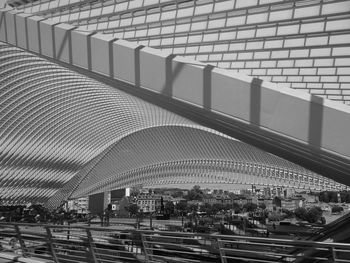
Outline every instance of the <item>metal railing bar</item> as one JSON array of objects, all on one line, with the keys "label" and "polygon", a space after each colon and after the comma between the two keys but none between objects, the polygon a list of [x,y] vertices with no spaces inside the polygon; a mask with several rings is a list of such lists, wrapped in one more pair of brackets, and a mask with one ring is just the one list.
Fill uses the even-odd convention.
[{"label": "metal railing bar", "polygon": [[97,262],[97,259],[95,253],[95,246],[94,241],[92,236],[91,231],[89,228],[85,228],[85,231],[87,236],[89,252],[91,253],[91,256],[94,262]]},{"label": "metal railing bar", "polygon": [[350,258],[350,250],[338,249],[334,248],[334,251],[337,252],[348,253]]},{"label": "metal railing bar", "polygon": [[[175,260],[177,259],[173,257],[161,256],[157,255],[155,256],[151,256],[154,257],[156,260],[157,258],[162,259],[166,259],[168,263],[169,262],[203,262],[200,260],[188,259],[184,259],[187,261],[182,261],[184,260],[183,258],[179,258],[179,260]],[[160,262],[158,261],[152,261],[155,262]],[[163,262],[165,261],[160,261]]]},{"label": "metal railing bar", "polygon": [[159,240],[160,241],[154,240],[156,241],[150,241],[146,240],[143,242],[146,242],[148,244],[158,244],[173,245],[175,244],[181,246],[179,245],[188,247],[190,246],[191,247],[197,247],[201,245],[202,244],[195,244],[179,242],[175,243],[167,242]]},{"label": "metal railing bar", "polygon": [[70,253],[69,252],[71,253],[80,254],[86,254],[86,252],[84,251],[73,250],[65,249],[55,249],[57,255],[59,254],[61,255],[66,253]]},{"label": "metal railing bar", "polygon": [[115,257],[117,258],[121,256],[116,254],[123,254],[127,256],[134,256],[134,254],[129,252],[129,253],[122,251],[110,251],[114,253],[110,254],[106,254],[97,252],[94,253],[97,255],[102,256]]},{"label": "metal railing bar", "polygon": [[52,260],[54,259],[52,257],[48,256],[44,256],[41,254],[34,254],[33,257],[42,259],[47,260],[53,261]]},{"label": "metal railing bar", "polygon": [[73,242],[69,244],[59,243],[54,242],[51,244],[58,246],[72,246],[84,248],[87,246],[76,244],[78,243],[73,243]]},{"label": "metal railing bar", "polygon": [[69,252],[77,254],[86,254],[86,252],[84,251],[73,250],[65,249],[54,249],[56,250],[56,254],[60,254],[61,255],[66,253]]},{"label": "metal railing bar", "polygon": [[[169,251],[180,251],[182,250],[177,250],[181,248],[188,249],[193,249],[190,253],[197,253],[195,254],[202,253],[200,254],[211,253],[204,248],[198,248],[194,247],[182,246],[175,244],[170,244],[170,246],[176,246],[177,249],[172,250],[171,248],[168,248]],[[148,250],[168,250],[165,248],[155,248],[149,247]],[[163,244],[157,244],[160,246],[165,245]],[[197,249],[198,251],[194,250]],[[187,252],[182,252],[185,253]],[[200,250],[202,251],[199,251]]]},{"label": "metal railing bar", "polygon": [[62,257],[67,256],[68,256],[72,258],[85,259],[86,259],[85,255],[84,257],[76,255],[66,254],[57,254],[58,257],[64,256]]},{"label": "metal railing bar", "polygon": [[[277,244],[269,244],[263,243],[249,242],[233,241],[218,241],[221,242],[224,244],[228,244],[243,245],[249,245],[260,246],[277,247],[281,247],[281,245]],[[283,247],[288,248],[294,248],[299,246],[287,245],[283,245]],[[306,247],[300,246],[300,248],[304,248]]]},{"label": "metal railing bar", "polygon": [[45,256],[38,254],[40,255],[35,255],[32,257],[43,259],[41,260],[46,260],[50,262],[53,262],[53,258],[51,257]]},{"label": "metal railing bar", "polygon": [[[284,246],[274,244],[272,245],[261,244],[251,243],[236,243],[232,242],[228,244],[233,244],[239,246],[239,245],[252,246],[260,246],[261,248],[266,247],[272,247],[278,249],[278,248],[282,250],[295,249],[311,250],[310,249],[321,251],[328,251],[329,249],[329,247],[323,248],[318,248],[310,246],[306,247],[296,246],[290,246],[282,245]],[[228,248],[223,246],[223,249],[230,249]],[[229,243],[225,243],[223,244],[227,244]],[[291,252],[293,251],[288,250]]]},{"label": "metal railing bar", "polygon": [[[65,261],[76,263],[86,263],[86,261],[72,260],[68,258],[59,258]],[[58,263],[61,261],[54,261]]]},{"label": "metal railing bar", "polygon": [[[120,259],[133,260],[134,258],[119,256],[113,256],[107,255],[103,255],[103,256],[112,258],[113,259]],[[99,258],[99,260],[106,260],[108,259],[103,259]]]},{"label": "metal railing bar", "polygon": [[[169,240],[165,240],[168,238],[151,238],[150,240],[146,240],[145,242],[149,242],[150,244],[155,243],[173,244],[175,244],[174,243],[170,241],[175,241],[177,245],[178,244],[182,244],[190,246],[202,245],[198,242],[201,241],[206,241],[202,239],[201,240],[191,239],[181,239]],[[198,243],[195,243],[196,242]]]},{"label": "metal railing bar", "polygon": [[267,263],[273,263],[277,261],[264,260],[260,259],[244,258],[240,257],[228,256],[223,256],[227,259],[235,259],[248,262],[252,262]]},{"label": "metal railing bar", "polygon": [[[320,257],[315,257],[304,255],[293,255],[280,253],[266,252],[265,250],[264,255],[276,257],[282,257],[298,259],[296,258],[308,259],[306,258],[317,260],[328,260],[328,258]],[[259,252],[255,251],[248,250],[250,251],[245,250],[235,249],[231,249],[227,250],[227,249],[224,251],[241,252],[245,253],[261,255],[261,254],[262,251]]]},{"label": "metal railing bar", "polygon": [[204,239],[199,239],[193,238],[181,237],[165,236],[157,236],[155,235],[151,236],[147,236],[147,235],[144,237],[149,237],[151,239],[160,239],[158,240],[167,239],[173,239],[181,241],[184,240],[191,241],[206,240]]},{"label": "metal railing bar", "polygon": [[132,241],[132,239],[130,238],[122,238],[118,237],[104,236],[102,237],[94,235],[96,236],[93,236],[99,240],[106,241],[121,240],[128,241]]},{"label": "metal railing bar", "polygon": [[230,238],[239,240],[248,241],[252,240],[253,241],[259,241],[262,243],[267,243],[272,244],[276,243],[279,244],[297,246],[297,245],[302,247],[307,246],[314,247],[314,245],[316,245],[320,247],[341,247],[346,249],[350,249],[350,244],[339,243],[325,242],[316,242],[297,240],[278,239],[274,239],[270,238],[269,239],[257,237],[234,236],[213,235],[210,237],[215,237],[219,240],[226,241],[230,239]]},{"label": "metal railing bar", "polygon": [[86,251],[79,250],[67,249],[57,249],[55,250],[67,252],[67,251],[71,252],[82,253],[84,253],[85,255]]},{"label": "metal railing bar", "polygon": [[104,262],[117,263],[115,262],[121,263],[125,263],[125,261],[120,261],[117,259],[113,260],[113,261],[105,259],[99,259],[99,263]]},{"label": "metal railing bar", "polygon": [[55,250],[54,249],[54,245],[52,243],[52,233],[49,227],[44,228],[46,229],[47,236],[46,239],[49,249],[49,250],[51,253],[52,257],[55,262],[59,262],[58,261]]},{"label": "metal railing bar", "polygon": [[[133,254],[132,252],[125,250],[117,250],[109,249],[101,248],[98,247],[94,249],[97,250],[112,252],[121,252],[126,253]],[[97,252],[96,254],[98,254]]]},{"label": "metal railing bar", "polygon": [[262,252],[264,253],[264,255],[272,256],[277,257],[296,257],[291,255],[282,253],[277,253],[266,251],[254,251],[250,250],[238,249],[222,249],[226,252],[243,252],[251,254],[261,255]]},{"label": "metal railing bar", "polygon": [[201,253],[189,252],[178,250],[172,250],[161,248],[162,249],[154,248],[149,248],[149,250],[153,251],[170,252],[182,254],[195,255],[211,255],[213,254],[206,252],[208,253]]}]

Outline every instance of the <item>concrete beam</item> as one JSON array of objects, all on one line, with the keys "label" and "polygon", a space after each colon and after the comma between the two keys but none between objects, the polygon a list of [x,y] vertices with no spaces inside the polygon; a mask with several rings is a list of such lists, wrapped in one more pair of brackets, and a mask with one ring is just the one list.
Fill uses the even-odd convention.
[{"label": "concrete beam", "polygon": [[59,24],[54,26],[55,52],[55,58],[63,62],[68,63],[72,63],[73,59],[72,54],[73,54],[72,43],[72,36],[71,34],[72,30],[76,29],[76,27],[74,26],[69,25],[65,24]]},{"label": "concrete beam", "polygon": [[112,76],[114,71],[113,68],[113,53],[112,43],[117,39],[108,35],[100,34],[96,34],[91,37],[91,61],[92,71],[107,76]]},{"label": "concrete beam", "polygon": [[204,104],[203,102],[205,89],[204,88],[205,78],[206,76],[204,70],[207,65],[203,63],[178,56],[172,60],[172,76],[171,74],[172,89],[171,93],[167,93],[175,99],[179,99],[199,106],[204,108]]},{"label": "concrete beam", "polygon": [[72,45],[72,64],[78,67],[91,70],[91,36],[96,33],[94,32],[81,31],[79,28],[71,31]]},{"label": "concrete beam", "polygon": [[31,51],[41,54],[42,53],[41,48],[42,50],[41,43],[41,36],[39,24],[40,20],[41,21],[46,19],[38,16],[32,16],[27,18],[28,38],[28,50]]},{"label": "concrete beam", "polygon": [[129,42],[124,40],[118,40],[113,43],[113,74],[115,79],[122,80],[135,85],[140,83],[139,65],[139,50],[144,47],[133,42]]},{"label": "concrete beam", "polygon": [[15,20],[17,12],[16,10],[13,10],[6,12],[6,23],[7,37],[7,41],[8,43],[13,45],[17,45],[17,36],[16,31],[17,33],[16,24],[16,20]]},{"label": "concrete beam", "polygon": [[32,16],[32,14],[26,13],[20,13],[16,15],[16,25],[17,39],[17,43],[18,47],[25,49],[27,49],[29,48],[28,39],[28,31],[27,18],[31,16]]},{"label": "concrete beam", "polygon": [[154,91],[158,93],[163,93],[165,94],[172,82],[167,81],[167,68],[171,67],[171,62],[172,54],[170,53],[162,52],[162,51],[147,47],[140,49],[140,86],[147,89]]},{"label": "concrete beam", "polygon": [[7,42],[8,38],[7,36],[8,32],[7,34],[6,19],[6,13],[12,10],[12,8],[7,8],[9,7],[2,9],[0,9],[0,41]]},{"label": "concrete beam", "polygon": [[41,49],[41,54],[48,57],[53,58],[55,58],[56,50],[56,46],[54,28],[54,27],[60,23],[58,23],[50,19],[48,19],[39,22],[40,33]]}]

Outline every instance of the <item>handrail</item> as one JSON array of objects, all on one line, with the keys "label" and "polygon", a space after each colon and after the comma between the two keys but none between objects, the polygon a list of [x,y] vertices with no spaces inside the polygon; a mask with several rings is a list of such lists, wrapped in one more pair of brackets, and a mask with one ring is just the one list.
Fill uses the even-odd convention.
[{"label": "handrail", "polygon": [[319,262],[345,262],[350,256],[350,244],[331,242],[322,242],[239,236],[230,236],[218,234],[210,234],[128,229],[122,229],[114,227],[93,227],[81,225],[58,225],[0,222],[0,259],[3,252],[10,252],[25,258],[33,259],[50,260],[54,262],[157,262],[231,262],[238,259],[253,262],[303,262],[303,260],[319,260]]}]

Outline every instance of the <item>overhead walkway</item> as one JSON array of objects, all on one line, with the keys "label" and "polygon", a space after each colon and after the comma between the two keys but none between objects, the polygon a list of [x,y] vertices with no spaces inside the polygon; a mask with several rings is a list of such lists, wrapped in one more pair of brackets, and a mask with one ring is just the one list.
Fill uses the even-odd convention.
[{"label": "overhead walkway", "polygon": [[171,54],[125,41],[116,39],[110,36],[81,31],[73,26],[55,22],[27,14],[22,14],[8,9],[1,11],[0,40],[27,50],[59,63],[111,85],[123,84],[119,88],[204,125],[222,132],[296,163],[345,185],[350,185],[348,173],[350,166],[350,141],[348,137],[350,129],[350,111],[348,106],[286,88],[281,88],[272,83],[219,69],[206,64],[179,57],[175,57]]}]

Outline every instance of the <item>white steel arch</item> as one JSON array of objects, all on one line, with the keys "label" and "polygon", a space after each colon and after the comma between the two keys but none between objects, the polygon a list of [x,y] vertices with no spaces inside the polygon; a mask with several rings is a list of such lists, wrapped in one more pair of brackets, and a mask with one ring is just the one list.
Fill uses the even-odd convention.
[{"label": "white steel arch", "polygon": [[[0,76],[0,105],[1,115],[0,140],[0,181],[1,185],[0,198],[4,201],[13,203],[47,201],[52,205],[58,205],[64,198],[75,197],[135,184],[156,182],[171,183],[182,181],[225,182],[238,182],[238,178],[248,184],[266,180],[253,178],[260,177],[281,184],[287,180],[298,182],[300,188],[338,188],[342,186],[329,179],[324,178],[301,167],[242,143],[213,130],[203,127],[177,115],[84,76],[76,73],[17,48],[2,43],[0,49]],[[301,182],[300,178],[309,178]],[[285,174],[291,174],[287,179]]]}]

